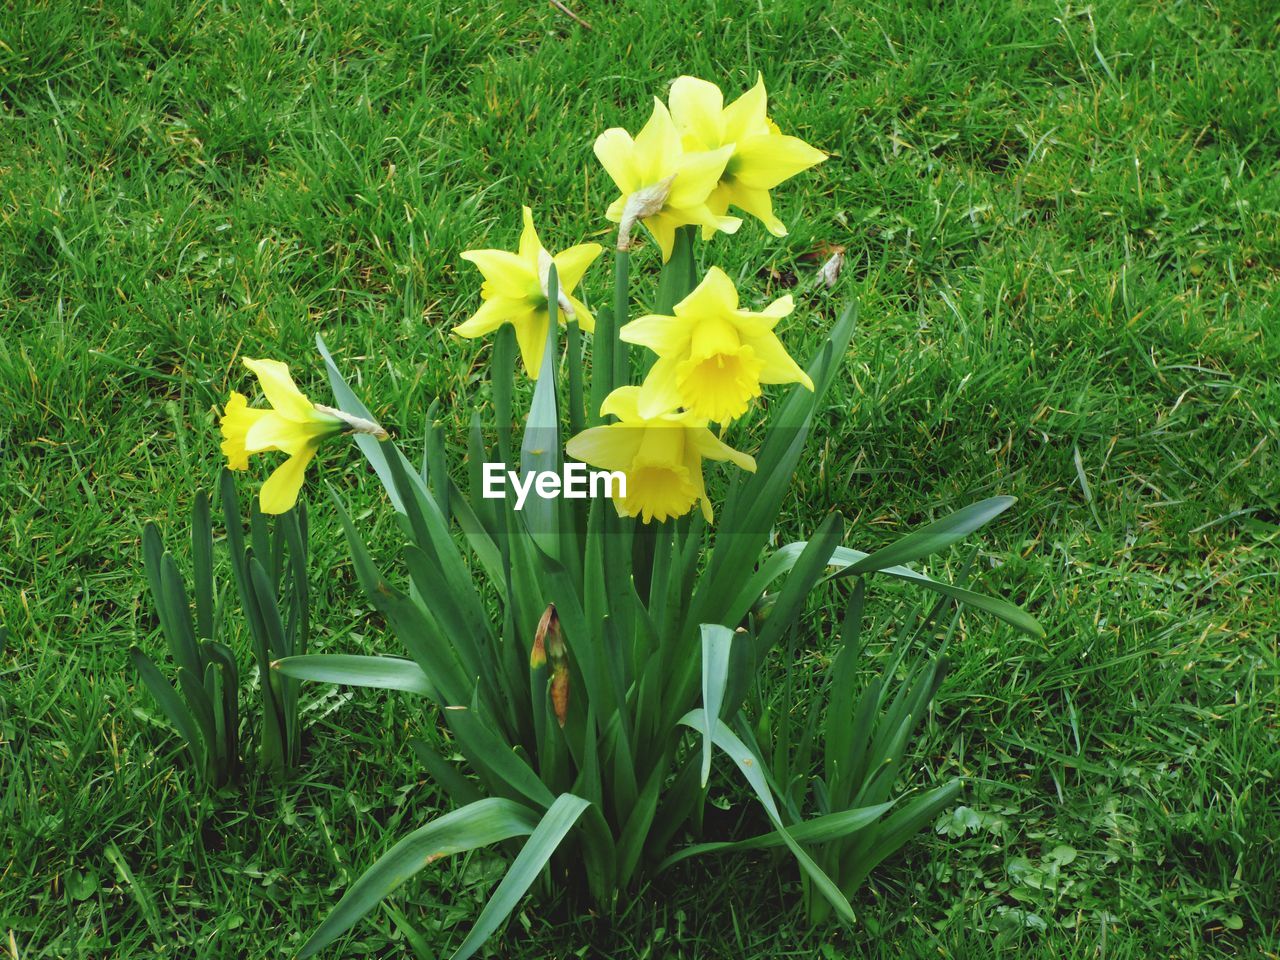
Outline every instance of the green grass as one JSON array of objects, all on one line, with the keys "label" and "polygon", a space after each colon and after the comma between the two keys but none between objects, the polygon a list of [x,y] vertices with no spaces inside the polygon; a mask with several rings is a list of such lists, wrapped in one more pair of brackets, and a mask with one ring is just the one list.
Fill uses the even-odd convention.
[{"label": "green grass", "polygon": [[[850,545],[866,548],[959,502],[1007,492],[1022,502],[980,539],[984,586],[1028,606],[1049,629],[1043,642],[966,612],[952,670],[917,748],[916,778],[971,776],[962,810],[878,870],[858,901],[859,929],[806,931],[788,861],[693,862],[647,888],[612,921],[572,915],[563,903],[525,903],[497,955],[517,957],[1032,957],[1273,956],[1280,952],[1280,588],[1280,103],[1276,76],[1280,20],[1268,2],[995,3],[570,4],[590,31],[548,4],[442,4],[429,0],[286,3],[34,0],[0,9],[0,618],[10,634],[0,659],[0,934],[19,956],[287,956],[361,868],[440,803],[406,745],[434,725],[408,698],[310,689],[308,763],[294,783],[217,796],[195,794],[125,657],[130,643],[162,649],[144,587],[139,533],[149,517],[176,539],[194,488],[216,480],[215,406],[246,381],[237,354],[286,358],[309,390],[323,391],[311,339],[321,331],[376,413],[414,448],[433,398],[461,417],[488,389],[479,382],[487,347],[448,336],[477,301],[479,274],[457,258],[466,247],[514,244],[521,202],[534,206],[548,247],[606,238],[609,185],[589,151],[599,130],[643,123],[651,96],[684,71],[742,90],[764,71],[776,121],[832,154],[832,160],[777,192],[790,237],[776,242],[754,223],[705,249],[758,302],[811,275],[819,243],[846,245],[849,263],[836,294],[808,294],[783,336],[803,356],[845,297],[861,298],[863,323],[797,486],[784,538],[805,534],[833,507],[851,520]],[[332,650],[397,651],[356,587],[333,514],[312,484],[317,644]],[[497,865],[481,856],[441,863],[393,901],[434,953],[458,942]],[[384,533],[389,513],[356,450],[331,447],[320,470]],[[346,955],[399,955],[397,919],[386,910],[349,940]],[[597,303],[608,296],[607,264],[586,279]],[[656,269],[651,243],[636,258],[638,271]]]}]

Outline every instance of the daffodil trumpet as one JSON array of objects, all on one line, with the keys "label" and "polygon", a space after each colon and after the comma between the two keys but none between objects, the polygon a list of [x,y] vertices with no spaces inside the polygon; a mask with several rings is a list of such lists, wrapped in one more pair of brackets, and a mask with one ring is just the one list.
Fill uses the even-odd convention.
[{"label": "daffodil trumpet", "polygon": [[637,403],[640,417],[654,417],[663,411],[680,408],[709,421],[723,423],[743,415],[752,400],[762,394],[762,385],[798,383],[813,391],[813,383],[807,373],[794,362],[774,331],[778,322],[792,312],[795,304],[790,296],[779,298],[758,313],[740,308],[737,288],[723,271],[713,266],[700,284],[674,307],[673,315],[647,315],[624,326],[620,332],[621,341],[650,348],[658,357],[641,386]]},{"label": "daffodil trumpet", "polygon": [[589,429],[568,440],[566,454],[605,471],[621,473],[626,482],[610,488],[619,517],[638,517],[646,524],[682,516],[697,505],[708,522],[713,521],[713,509],[707,495],[702,465],[704,459],[728,461],[751,473],[757,468],[753,457],[727,446],[707,428],[707,422],[690,413],[667,412],[645,417],[639,409],[640,388],[628,385],[614,390],[606,399],[600,414],[617,417],[617,422]]}]

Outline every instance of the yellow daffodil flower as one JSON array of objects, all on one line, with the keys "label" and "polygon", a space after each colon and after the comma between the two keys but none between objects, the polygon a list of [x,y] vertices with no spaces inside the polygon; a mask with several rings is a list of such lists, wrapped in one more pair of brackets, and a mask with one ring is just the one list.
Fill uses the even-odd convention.
[{"label": "yellow daffodil flower", "polygon": [[714,514],[707,498],[701,460],[730,461],[746,471],[755,472],[755,459],[724,444],[706,427],[706,421],[687,413],[664,413],[651,417],[642,416],[639,407],[640,387],[626,386],[614,390],[603,402],[600,414],[616,416],[619,422],[587,429],[570,440],[565,449],[571,457],[604,470],[620,471],[626,475],[625,495],[614,495],[615,506],[620,516],[640,516],[645,523],[685,515],[698,503],[708,523]]},{"label": "yellow daffodil flower", "polygon": [[738,293],[732,281],[720,268],[712,267],[698,287],[674,307],[675,316],[647,315],[627,324],[619,331],[622,341],[651,348],[659,356],[642,385],[638,405],[640,415],[649,417],[678,406],[705,420],[724,423],[744,413],[750,401],[761,394],[761,384],[800,383],[812,391],[812,379],[794,362],[774,332],[777,322],[795,309],[791,296],[779,298],[759,313],[739,309]]},{"label": "yellow daffodil flower", "polygon": [[255,374],[270,405],[269,409],[250,408],[246,396],[233,391],[220,422],[223,438],[221,448],[232,470],[247,470],[249,455],[267,451],[279,451],[288,455],[288,459],[273,472],[262,486],[259,496],[261,510],[268,514],[285,513],[295,505],[303,482],[306,468],[323,441],[345,431],[367,433],[385,440],[387,433],[376,424],[312,402],[303,395],[291,378],[287,365],[278,361],[243,358],[244,365]]},{"label": "yellow daffodil flower", "polygon": [[682,149],[681,138],[665,105],[656,99],[652,115],[635,139],[621,127],[607,130],[596,139],[593,151],[621,193],[605,212],[608,219],[619,224],[618,250],[626,250],[635,221],[643,222],[660,247],[664,263],[671,257],[677,227],[689,224],[700,224],[707,236],[718,230],[733,234],[742,222],[737,218],[712,213],[706,202],[722,176],[733,151],[730,145],[706,151]]},{"label": "yellow daffodil flower", "polygon": [[[760,219],[774,236],[786,236],[786,228],[773,212],[769,191],[784,181],[826,159],[826,155],[798,138],[784,135],[767,115],[767,94],[761,74],[755,86],[726,107],[720,89],[714,84],[689,76],[679,77],[672,86],[669,98],[671,115],[686,151],[713,151],[732,145],[732,153],[706,203],[712,215],[722,216],[732,205]],[[704,227],[704,237],[708,237],[715,231]]]},{"label": "yellow daffodil flower", "polygon": [[517,252],[494,250],[472,250],[461,253],[462,258],[475,264],[484,276],[481,292],[483,303],[472,317],[455,328],[453,332],[470,339],[492,332],[506,321],[514,327],[525,370],[532,379],[538,379],[547,338],[549,319],[548,284],[551,264],[555,265],[557,274],[559,318],[562,324],[573,318],[585,332],[594,331],[594,318],[584,304],[572,294],[587,269],[603,249],[596,243],[579,244],[552,257],[542,246],[534,226],[531,209],[527,206],[523,208],[524,227]]}]

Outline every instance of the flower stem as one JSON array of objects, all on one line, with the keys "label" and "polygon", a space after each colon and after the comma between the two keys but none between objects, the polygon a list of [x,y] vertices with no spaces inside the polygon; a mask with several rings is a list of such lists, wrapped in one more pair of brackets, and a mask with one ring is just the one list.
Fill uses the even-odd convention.
[{"label": "flower stem", "polygon": [[609,389],[626,384],[629,379],[629,347],[618,338],[617,333],[629,318],[629,299],[628,295],[630,254],[626,251],[618,251],[616,255],[613,312],[613,341],[612,345],[613,361],[612,381]]}]

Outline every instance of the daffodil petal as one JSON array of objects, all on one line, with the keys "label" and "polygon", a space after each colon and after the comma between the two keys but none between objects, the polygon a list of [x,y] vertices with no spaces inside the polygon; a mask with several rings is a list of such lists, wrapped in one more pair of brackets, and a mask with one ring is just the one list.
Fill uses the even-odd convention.
[{"label": "daffodil petal", "polygon": [[678,380],[679,361],[674,358],[660,358],[652,367],[641,386],[637,404],[637,414],[642,419],[653,419],[673,411],[681,405],[681,395]]},{"label": "daffodil petal", "polygon": [[641,441],[644,427],[613,424],[588,428],[570,439],[566,445],[566,453],[572,458],[604,470],[627,470],[631,465]]},{"label": "daffodil petal", "polygon": [[767,107],[767,95],[762,74],[758,74],[757,84],[724,109],[721,120],[724,142],[737,142],[749,135],[768,132]]},{"label": "daffodil petal", "polygon": [[689,441],[703,458],[719,461],[728,461],[749,472],[755,472],[756,466],[754,458],[747,454],[736,450],[721,441],[708,429],[704,427],[689,429]]},{"label": "daffodil petal", "polygon": [[472,317],[455,327],[452,332],[466,338],[473,338],[485,335],[498,328],[504,322],[518,322],[525,319],[532,311],[526,301],[501,297],[494,297],[484,301]]},{"label": "daffodil petal", "polygon": [[721,115],[723,108],[723,94],[715,84],[690,76],[680,76],[673,82],[669,95],[670,113],[676,126],[687,142],[691,138],[703,149],[721,147]]},{"label": "daffodil petal", "polygon": [[518,257],[522,260],[536,268],[539,252],[543,249],[534,224],[531,208],[526,205],[522,207],[523,227],[519,242]]},{"label": "daffodil petal", "polygon": [[484,249],[464,251],[460,257],[472,263],[481,271],[493,295],[514,299],[522,299],[539,285],[535,269],[517,254],[502,250]]},{"label": "daffodil petal", "polygon": [[642,419],[638,414],[640,386],[629,385],[617,388],[607,395],[602,403],[600,411],[601,416],[614,416],[624,422],[636,422]]},{"label": "daffodil petal", "polygon": [[701,456],[698,451],[695,443],[687,443],[686,467],[694,484],[702,514],[708,524],[714,521],[714,512],[706,491],[704,474],[702,469]]},{"label": "daffodil petal", "polygon": [[571,295],[565,294],[566,298],[574,309],[576,320],[580,329],[589,333],[593,333],[595,328],[595,319],[592,313],[583,302]]},{"label": "daffodil petal", "polygon": [[675,176],[668,198],[668,205],[675,208],[692,208],[703,204],[719,181],[729,160],[734,155],[734,147],[730,145],[715,150],[683,154],[676,163]]},{"label": "daffodil petal", "polygon": [[279,361],[264,359],[252,359],[247,357],[242,359],[243,364],[256,376],[265,396],[273,409],[284,417],[295,420],[309,420],[316,411],[312,402],[305,397],[294,383],[287,365]]},{"label": "daffodil petal", "polygon": [[685,223],[690,221],[678,219],[665,213],[660,213],[643,221],[646,228],[660,248],[662,263],[668,262],[673,252],[676,232],[677,228]]},{"label": "daffodil petal", "polygon": [[655,97],[653,110],[648,121],[636,136],[634,142],[633,167],[638,178],[637,187],[649,186],[657,183],[675,171],[674,167],[681,157],[682,151],[679,134],[665,105]]},{"label": "daffodil petal", "polygon": [[615,223],[620,223],[625,209],[628,195],[624,194],[614,200],[606,210],[605,216],[608,221]]},{"label": "daffodil petal", "polygon": [[632,161],[635,150],[635,141],[624,128],[611,128],[599,135],[593,145],[594,154],[621,192],[628,193],[644,185],[640,183]]},{"label": "daffodil petal", "polygon": [[599,256],[603,248],[597,243],[586,243],[571,247],[554,256],[553,260],[556,267],[559,289],[566,293],[573,291],[578,285],[586,271]]},{"label": "daffodil petal", "polygon": [[730,314],[738,308],[739,297],[732,280],[718,267],[713,266],[694,290],[674,307],[675,316],[692,318]]},{"label": "daffodil petal", "polygon": [[779,339],[771,332],[764,336],[752,340],[750,344],[757,358],[764,362],[759,374],[759,382],[767,384],[800,383],[812,392],[814,388],[811,378],[789,355]]},{"label": "daffodil petal", "polygon": [[789,315],[794,311],[795,305],[793,297],[789,294],[776,299],[761,311],[762,315],[777,319],[783,318]]},{"label": "daffodil petal", "polygon": [[645,315],[624,325],[619,332],[619,338],[624,342],[645,347],[662,356],[670,353],[683,352],[688,349],[690,337],[690,326],[688,322],[677,317],[658,315]]},{"label": "daffodil petal", "polygon": [[315,455],[316,448],[311,446],[294,453],[269,476],[259,492],[259,502],[262,512],[268,514],[281,514],[287,512],[296,504],[305,476],[306,467]]},{"label": "daffodil petal", "polygon": [[322,419],[302,421],[290,420],[273,410],[255,421],[246,434],[244,444],[246,451],[252,453],[277,450],[293,455],[308,446],[316,446],[323,438],[341,433],[344,425],[338,418],[321,414]]},{"label": "daffodil petal", "polygon": [[537,380],[540,374],[543,357],[545,352],[549,320],[549,313],[544,309],[530,311],[522,321],[514,324],[519,348],[526,372],[531,379]]},{"label": "daffodil petal", "polygon": [[769,190],[788,179],[826,159],[825,154],[796,137],[769,134],[750,137],[737,143],[735,159],[735,180],[746,187]]},{"label": "daffodil petal", "polygon": [[730,203],[760,220],[771,234],[779,237],[786,236],[788,232],[786,227],[773,211],[771,197],[767,190],[735,183],[726,193]]}]

